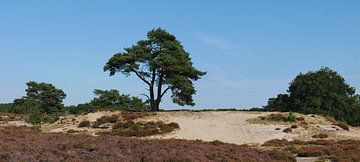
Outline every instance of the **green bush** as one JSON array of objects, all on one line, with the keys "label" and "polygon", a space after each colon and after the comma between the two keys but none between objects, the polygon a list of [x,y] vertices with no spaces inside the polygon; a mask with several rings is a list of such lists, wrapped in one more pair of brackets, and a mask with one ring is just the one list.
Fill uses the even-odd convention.
[{"label": "green bush", "polygon": [[34,110],[30,112],[29,117],[27,121],[32,124],[34,125],[38,125],[42,123],[41,112],[38,110]]},{"label": "green bush", "polygon": [[290,112],[287,118],[287,121],[294,122],[296,122],[296,116],[291,112]]},{"label": "green bush", "polygon": [[42,119],[41,117],[43,123],[53,123],[57,121],[58,119],[59,121],[59,116],[61,115],[57,114],[41,114]]},{"label": "green bush", "polygon": [[308,114],[319,114],[333,117],[337,120],[343,121],[354,126],[360,126],[360,96],[355,93],[355,88],[347,84],[344,78],[335,71],[334,71],[326,67],[314,72],[310,71],[304,74],[300,73],[290,84],[288,91],[289,94],[280,94],[275,98],[270,98],[267,106],[263,107],[269,111],[279,111],[296,112]]}]

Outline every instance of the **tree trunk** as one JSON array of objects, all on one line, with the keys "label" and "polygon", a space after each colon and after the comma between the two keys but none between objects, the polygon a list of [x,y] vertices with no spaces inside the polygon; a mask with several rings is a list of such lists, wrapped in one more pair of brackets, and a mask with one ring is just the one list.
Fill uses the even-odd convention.
[{"label": "tree trunk", "polygon": [[155,108],[153,108],[157,111],[159,111],[159,106],[161,102],[162,94],[163,76],[164,77],[163,71],[161,68],[161,72],[159,73],[161,73],[159,77],[158,85],[156,86],[158,86],[157,89],[158,87],[157,92],[157,97],[155,101]]},{"label": "tree trunk", "polygon": [[154,93],[154,89],[153,86],[151,86],[149,87],[150,91],[150,103],[151,111],[158,111],[156,109],[156,105]]}]

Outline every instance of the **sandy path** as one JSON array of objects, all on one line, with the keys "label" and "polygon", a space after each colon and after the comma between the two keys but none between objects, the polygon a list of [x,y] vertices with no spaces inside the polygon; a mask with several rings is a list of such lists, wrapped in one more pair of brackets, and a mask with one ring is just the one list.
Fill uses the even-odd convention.
[{"label": "sandy path", "polygon": [[[229,143],[242,144],[261,144],[271,139],[292,139],[295,135],[282,132],[281,131],[289,126],[284,125],[274,125],[252,124],[247,123],[246,120],[252,118],[257,118],[255,117],[266,115],[267,113],[240,112],[230,111],[225,111],[223,112],[160,112],[155,116],[146,118],[143,120],[163,120],[169,122],[177,122],[180,126],[180,130],[164,135],[158,135],[150,137],[151,138],[170,139],[168,138],[189,139],[195,140],[200,139],[206,141],[211,141],[218,140]],[[279,127],[281,130],[274,130]]]}]

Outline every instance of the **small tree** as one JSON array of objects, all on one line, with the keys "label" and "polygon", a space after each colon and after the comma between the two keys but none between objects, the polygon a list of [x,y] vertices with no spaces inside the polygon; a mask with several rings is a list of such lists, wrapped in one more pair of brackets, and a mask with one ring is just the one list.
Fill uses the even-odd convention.
[{"label": "small tree", "polygon": [[45,83],[39,83],[32,81],[29,82],[25,84],[29,87],[26,89],[27,95],[20,99],[16,99],[15,101],[15,105],[20,105],[16,103],[25,103],[29,101],[35,101],[40,106],[40,110],[42,113],[46,113],[48,114],[61,111],[63,107],[64,107],[62,103],[63,99],[65,99],[66,95],[61,89],[57,89],[56,87],[51,84]]},{"label": "small tree", "polygon": [[270,108],[277,111],[292,111],[294,112],[320,114],[333,117],[338,120],[346,121],[348,124],[355,125],[360,125],[360,96],[355,94],[355,89],[346,83],[344,78],[336,72],[326,67],[324,67],[317,71],[310,71],[304,74],[300,73],[291,83],[288,91],[289,95],[285,94],[281,94],[276,98],[269,99],[269,104],[264,108]]},{"label": "small tree", "polygon": [[120,72],[128,76],[132,73],[136,75],[140,79],[149,87],[149,95],[145,95],[150,102],[151,110],[154,111],[158,111],[160,102],[167,91],[171,89],[173,102],[183,106],[184,105],[195,105],[192,97],[196,92],[192,82],[207,74],[194,68],[188,53],[184,49],[180,42],[175,37],[164,30],[159,28],[158,29],[154,29],[148,32],[147,37],[149,39],[138,41],[136,44],[129,48],[124,48],[125,52],[117,53],[108,61],[104,67],[104,71],[109,71],[111,76],[118,72]]},{"label": "small tree", "polygon": [[312,113],[328,115],[332,116],[339,120],[344,120],[346,113],[353,109],[356,101],[355,88],[350,86],[346,83],[344,78],[336,72],[326,67],[314,72],[311,71],[304,74],[299,74],[290,84],[289,90],[290,96],[291,107],[292,111],[300,112],[305,113]]}]

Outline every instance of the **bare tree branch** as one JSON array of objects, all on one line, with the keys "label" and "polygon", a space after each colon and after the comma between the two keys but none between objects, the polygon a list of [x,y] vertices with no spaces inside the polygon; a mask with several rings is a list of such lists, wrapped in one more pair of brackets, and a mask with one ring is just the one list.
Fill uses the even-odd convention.
[{"label": "bare tree branch", "polygon": [[130,70],[133,72],[143,81],[148,85],[151,86],[150,82],[145,79],[144,77],[139,74],[140,73],[135,70]]},{"label": "bare tree branch", "polygon": [[171,87],[167,87],[163,92],[160,97],[161,99],[165,94],[170,88]]},{"label": "bare tree branch", "polygon": [[140,94],[142,95],[146,97],[147,97],[148,100],[150,100],[150,97],[149,96],[145,94]]}]

